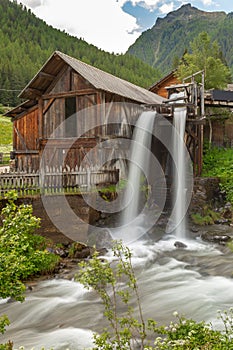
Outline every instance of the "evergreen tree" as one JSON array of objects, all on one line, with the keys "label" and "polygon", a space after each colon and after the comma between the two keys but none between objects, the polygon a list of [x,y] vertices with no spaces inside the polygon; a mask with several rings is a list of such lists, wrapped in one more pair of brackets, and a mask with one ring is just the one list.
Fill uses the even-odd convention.
[{"label": "evergreen tree", "polygon": [[205,88],[208,89],[213,88],[217,88],[222,89],[226,87],[227,83],[231,81],[231,77],[230,70],[223,59],[223,56],[217,41],[211,41],[210,36],[205,32],[201,32],[190,44],[191,49],[191,53],[186,52],[183,57],[178,67],[177,75],[181,79],[192,74],[199,71],[204,70],[205,76]]}]

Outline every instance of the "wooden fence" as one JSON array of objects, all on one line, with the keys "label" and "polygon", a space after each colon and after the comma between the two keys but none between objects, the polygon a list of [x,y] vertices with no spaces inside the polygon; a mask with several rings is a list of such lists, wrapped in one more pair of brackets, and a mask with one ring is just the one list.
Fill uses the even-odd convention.
[{"label": "wooden fence", "polygon": [[119,180],[119,170],[115,168],[111,169],[99,169],[93,168],[81,169],[77,167],[73,170],[68,167],[64,169],[47,168],[42,171],[36,172],[6,172],[0,174],[0,194],[2,195],[11,190],[16,190],[19,195],[28,195],[44,193],[44,194],[59,193],[77,193],[89,191],[96,187],[104,187],[112,184],[116,184]]}]

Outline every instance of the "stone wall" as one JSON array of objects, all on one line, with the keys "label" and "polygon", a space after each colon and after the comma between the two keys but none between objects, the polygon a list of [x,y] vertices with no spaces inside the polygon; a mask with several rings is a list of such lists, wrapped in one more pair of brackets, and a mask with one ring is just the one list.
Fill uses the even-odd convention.
[{"label": "stone wall", "polygon": [[214,208],[216,205],[220,203],[222,199],[221,197],[221,193],[219,185],[219,178],[205,178],[197,177],[195,178],[194,179],[194,184],[192,198],[189,208],[189,213],[198,213],[202,214],[203,212],[203,208],[207,206],[207,205]]},{"label": "stone wall", "polygon": [[[41,226],[37,233],[52,239],[55,242],[63,243],[72,241],[72,240],[86,243],[88,239],[89,224],[93,224],[101,217],[101,212],[95,210],[92,206],[100,207],[98,204],[101,194],[93,193],[84,198],[78,194],[65,196],[68,203],[68,210],[63,206],[62,199],[63,196],[59,195],[46,196],[48,207],[49,205],[50,217],[48,215],[44,207],[41,196],[34,196],[17,199],[18,204],[24,203],[27,204],[31,204],[33,208],[33,214],[41,219]],[[194,185],[192,199],[188,210],[189,214],[198,213],[203,214],[203,210],[207,205],[213,208],[223,204],[220,191],[218,178],[198,178],[194,178]],[[0,200],[0,211],[6,202],[5,200]],[[62,231],[54,224],[54,220],[58,224]],[[109,201],[116,199],[113,195],[114,198],[108,198]],[[63,233],[67,231],[67,235]],[[105,205],[109,204],[107,201]]]},{"label": "stone wall", "polygon": [[[33,208],[33,214],[41,219],[41,226],[37,233],[52,239],[55,242],[63,243],[73,241],[71,240],[80,241],[86,243],[88,230],[88,224],[94,223],[99,217],[100,213],[88,205],[82,196],[77,194],[73,195],[65,195],[71,211],[76,215],[70,215],[70,211],[66,213],[61,201],[62,197],[61,195],[53,195],[46,198],[50,213],[50,218],[48,215],[44,207],[41,196],[30,196],[18,199],[16,204],[31,204]],[[6,201],[4,200],[0,200],[0,211],[4,205],[5,207]],[[65,230],[60,230],[53,222],[59,223],[59,227],[63,227]],[[94,196],[91,201],[95,200],[96,194],[91,194],[88,196]],[[69,234],[64,234],[61,232],[66,232]]]}]

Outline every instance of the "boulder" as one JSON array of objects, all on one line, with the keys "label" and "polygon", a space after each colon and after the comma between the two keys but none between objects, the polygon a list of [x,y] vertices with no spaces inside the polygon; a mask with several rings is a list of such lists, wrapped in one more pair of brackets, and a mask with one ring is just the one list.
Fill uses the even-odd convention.
[{"label": "boulder", "polygon": [[215,224],[224,225],[229,224],[229,220],[224,218],[221,218],[214,221]]},{"label": "boulder", "polygon": [[187,245],[179,241],[176,241],[174,244],[175,247],[178,248],[183,248],[181,249],[187,248]]},{"label": "boulder", "polygon": [[216,243],[224,245],[225,244],[230,241],[231,241],[231,237],[227,235],[223,234],[218,234],[207,232],[205,232],[201,234],[201,239],[208,242]]},{"label": "boulder", "polygon": [[91,251],[90,247],[86,247],[81,250],[76,250],[73,255],[74,258],[81,259],[85,259],[91,256]]},{"label": "boulder", "polygon": [[89,258],[87,257],[91,256],[91,248],[83,243],[79,242],[73,242],[71,246],[70,245],[69,253],[69,257],[73,258],[82,259]]}]

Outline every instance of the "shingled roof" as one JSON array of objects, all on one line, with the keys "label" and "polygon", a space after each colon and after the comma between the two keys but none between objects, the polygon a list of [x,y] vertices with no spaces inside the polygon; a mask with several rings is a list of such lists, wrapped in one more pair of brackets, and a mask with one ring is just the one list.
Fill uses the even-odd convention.
[{"label": "shingled roof", "polygon": [[22,91],[19,96],[20,98],[33,99],[46,92],[47,88],[50,86],[51,82],[66,64],[71,67],[97,89],[122,96],[134,101],[140,102],[144,104],[161,104],[164,99],[157,95],[143,88],[126,81],[83,62],[58,51],[55,51],[41,69]]}]

